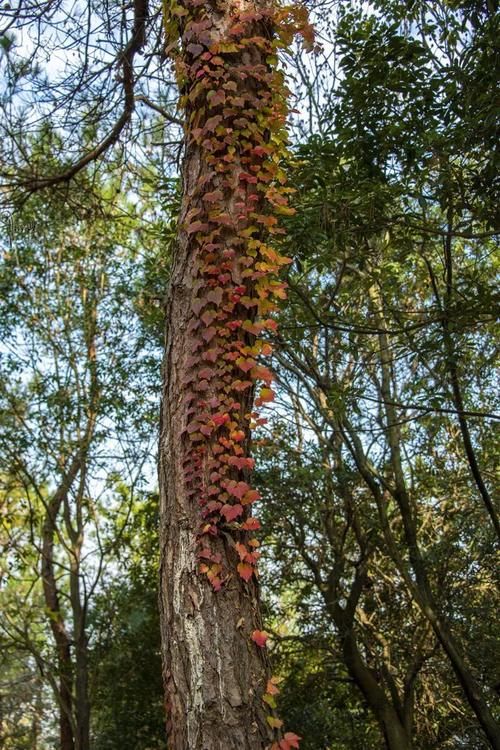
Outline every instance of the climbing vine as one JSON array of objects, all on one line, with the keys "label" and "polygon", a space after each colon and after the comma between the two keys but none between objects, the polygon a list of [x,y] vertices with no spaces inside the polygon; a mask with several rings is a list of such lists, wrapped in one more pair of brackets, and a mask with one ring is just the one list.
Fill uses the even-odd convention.
[{"label": "climbing vine", "polygon": [[[188,328],[187,376],[183,386],[187,420],[182,437],[189,442],[184,465],[185,492],[200,507],[199,570],[217,592],[236,574],[249,583],[257,574],[259,542],[254,535],[261,525],[250,509],[261,496],[248,480],[255,463],[249,455],[249,430],[266,422],[257,409],[273,401],[272,372],[260,362],[273,351],[264,334],[277,328],[272,316],[278,300],[286,298],[285,284],[277,277],[281,267],[291,261],[279,252],[280,216],[294,213],[288,205],[289,192],[282,164],[287,154],[286,122],[288,92],[278,62],[279,51],[288,47],[297,32],[311,46],[312,32],[304,7],[265,5],[197,0],[172,0],[164,7],[168,53],[174,58],[181,99],[186,116],[186,148],[190,153],[190,165],[200,164],[195,186],[190,186],[190,208],[181,219],[180,231],[194,259],[192,316]],[[299,736],[289,732],[281,735],[282,720],[270,714],[267,722],[279,734],[272,750],[288,750],[299,747]],[[274,710],[279,679],[270,678],[262,699]],[[227,569],[217,541],[222,540],[234,550],[235,569]],[[250,637],[257,648],[266,648],[266,631],[254,630]]]}]

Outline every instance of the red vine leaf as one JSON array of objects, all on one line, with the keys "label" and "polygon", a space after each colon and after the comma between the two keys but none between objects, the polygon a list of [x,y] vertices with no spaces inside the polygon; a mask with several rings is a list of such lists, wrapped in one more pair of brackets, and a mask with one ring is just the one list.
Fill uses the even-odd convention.
[{"label": "red vine leaf", "polygon": [[221,115],[215,115],[209,118],[208,118],[205,124],[205,131],[211,132],[215,131],[215,128],[222,122],[223,118]]},{"label": "red vine leaf", "polygon": [[234,466],[240,470],[246,469],[251,470],[255,467],[255,459],[248,457],[240,457],[232,456],[228,458],[228,463],[233,466]]},{"label": "red vine leaf", "polygon": [[219,224],[226,226],[233,226],[234,222],[234,218],[230,213],[221,212],[223,213],[218,213],[210,216],[211,220]]},{"label": "red vine leaf", "polygon": [[189,224],[189,225],[186,230],[188,234],[191,234],[195,232],[203,232],[207,231],[209,227],[208,224],[199,220]]},{"label": "red vine leaf", "polygon": [[242,391],[247,389],[253,385],[252,381],[244,380],[246,381],[237,380],[232,383],[232,388],[237,391]]},{"label": "red vine leaf", "polygon": [[[239,576],[247,582],[251,579],[254,572],[253,566],[246,563],[241,562],[237,565],[237,569]],[[257,644],[260,645],[265,645],[265,641],[264,644]]]},{"label": "red vine leaf", "polygon": [[245,482],[239,481],[241,482],[229,482],[226,488],[228,492],[236,497],[241,500],[246,494],[250,490],[250,486]]},{"label": "red vine leaf", "polygon": [[245,505],[251,504],[262,498],[261,497],[260,493],[256,490],[251,489],[246,493],[241,500],[242,504]]},{"label": "red vine leaf", "polygon": [[205,193],[203,196],[204,201],[209,203],[213,203],[221,201],[223,198],[223,193],[221,190],[217,189],[213,191]]},{"label": "red vine leaf", "polygon": [[255,360],[251,358],[240,357],[236,359],[236,363],[239,368],[246,373],[250,371],[257,364]]},{"label": "red vine leaf", "polygon": [[216,334],[218,330],[214,327],[208,327],[201,332],[202,337],[207,343],[211,341]]},{"label": "red vine leaf", "polygon": [[221,507],[221,514],[225,517],[228,522],[232,521],[241,515],[242,515],[244,510],[242,504],[238,504],[232,505],[226,504]]},{"label": "red vine leaf", "polygon": [[258,519],[254,517],[249,517],[245,522],[241,524],[241,529],[245,530],[254,531],[258,530],[262,527]]},{"label": "red vine leaf", "polygon": [[200,370],[198,374],[199,378],[209,380],[215,375],[215,371],[209,367],[205,367]]},{"label": "red vine leaf", "polygon": [[229,414],[225,413],[221,413],[223,414],[217,414],[213,415],[212,420],[216,426],[220,426],[226,423],[230,419]]},{"label": "red vine leaf", "polygon": [[[225,92],[222,90],[218,90],[212,94],[209,99],[210,105],[214,107],[219,105],[223,105],[226,100]],[[221,58],[216,57],[211,61],[216,64],[218,60],[221,60]]]},{"label": "red vine leaf", "polygon": [[223,296],[223,289],[220,287],[216,287],[210,291],[207,295],[207,301],[215,304],[218,306],[221,304]]},{"label": "red vine leaf", "polygon": [[264,631],[256,630],[251,634],[251,638],[259,647],[264,648],[269,637],[269,635]]},{"label": "red vine leaf", "polygon": [[[296,734],[292,732],[286,732],[283,739],[287,742],[290,748],[299,749],[299,742],[302,738]],[[285,748],[282,749],[285,750]]]},{"label": "red vine leaf", "polygon": [[216,348],[208,349],[202,353],[202,359],[214,363],[216,362],[222,350],[217,347]]},{"label": "red vine leaf", "polygon": [[210,325],[214,320],[217,316],[217,312],[213,310],[206,310],[200,317],[203,322],[206,326],[210,326]]}]

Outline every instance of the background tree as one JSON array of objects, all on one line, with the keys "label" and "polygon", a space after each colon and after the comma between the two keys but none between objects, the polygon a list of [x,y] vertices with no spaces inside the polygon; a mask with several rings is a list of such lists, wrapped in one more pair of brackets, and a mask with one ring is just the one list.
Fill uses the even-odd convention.
[{"label": "background tree", "polygon": [[152,496],[135,503],[132,511],[133,519],[122,538],[119,557],[121,570],[126,571],[126,577],[107,581],[102,593],[95,599],[90,616],[90,627],[93,634],[91,653],[91,670],[94,675],[90,701],[94,707],[91,729],[92,745],[97,750],[112,750],[117,747],[127,750],[164,750],[166,746],[159,617],[157,602],[158,594],[158,522],[157,497]]},{"label": "background tree", "polygon": [[[60,740],[62,748],[86,748],[89,742],[89,714],[88,615],[90,603],[130,514],[130,498],[113,491],[117,469],[127,478],[131,497],[142,478],[149,418],[147,353],[139,350],[132,326],[133,312],[130,302],[131,279],[128,269],[133,258],[130,229],[124,219],[112,235],[106,217],[97,217],[91,206],[78,218],[53,206],[51,220],[41,232],[36,209],[25,218],[38,230],[30,236],[18,234],[4,254],[2,269],[2,333],[7,344],[2,363],[2,407],[5,428],[2,434],[2,469],[8,480],[5,490],[6,507],[13,506],[14,522],[10,512],[4,517],[7,613],[3,629],[33,655],[39,669],[49,680],[60,710]],[[26,597],[35,622],[30,623],[14,605]],[[32,628],[51,633],[52,643],[36,644]],[[133,412],[123,394],[133,398]],[[111,516],[121,519],[110,527]],[[45,222],[50,205],[44,204]]]},{"label": "background tree", "polygon": [[[429,740],[417,735],[426,723],[418,715],[418,682],[433,684],[423,679],[430,664],[436,664],[435,643],[411,643],[428,618],[492,746],[498,744],[498,730],[485,703],[494,700],[495,677],[475,668],[475,645],[462,625],[467,619],[464,592],[469,590],[474,609],[479,577],[488,590],[493,583],[491,562],[498,515],[486,489],[493,470],[489,431],[496,418],[492,413],[493,300],[491,254],[495,217],[473,193],[492,158],[489,99],[480,95],[467,110],[455,93],[477,78],[483,59],[476,51],[490,48],[495,19],[485,8],[483,25],[471,23],[463,12],[435,3],[429,12],[417,3],[406,9],[381,2],[382,17],[363,7],[339,8],[335,37],[344,74],[329,108],[315,101],[325,138],[313,137],[300,154],[298,213],[289,223],[290,253],[294,247],[297,259],[289,278],[291,294],[276,351],[276,372],[287,396],[283,405],[290,425],[280,446],[291,443],[290,428],[296,435],[294,480],[286,476],[281,456],[277,461],[280,487],[300,487],[289,513],[282,512],[287,496],[277,489],[276,513],[291,535],[272,560],[298,577],[293,555],[282,560],[287,545],[302,557],[307,584],[324,600],[323,609],[337,610],[336,630],[344,646],[344,662],[380,721],[388,746],[403,747],[405,742],[455,742],[467,732],[470,742],[482,747],[477,727],[443,728]],[[403,623],[389,638],[379,616],[382,605],[393,623],[406,596],[405,623],[410,628],[404,640],[410,682],[406,684],[402,655],[392,657]],[[305,480],[301,466],[309,452],[332,478]],[[391,703],[409,739],[387,737],[388,726],[397,727],[398,718],[385,719]],[[364,645],[357,650],[369,672],[365,683],[353,661],[352,636]],[[467,141],[470,110],[486,124]],[[458,372],[473,372],[472,360],[480,365],[481,377],[458,381]],[[444,715],[456,714],[457,695],[445,700]],[[489,518],[493,534],[485,537],[476,530]],[[369,692],[370,677],[383,689]],[[448,670],[439,654],[438,674]],[[365,626],[371,629],[368,641],[362,634]],[[480,576],[469,582],[471,568]],[[486,639],[492,621],[486,617]],[[460,585],[461,601],[454,599]]]}]

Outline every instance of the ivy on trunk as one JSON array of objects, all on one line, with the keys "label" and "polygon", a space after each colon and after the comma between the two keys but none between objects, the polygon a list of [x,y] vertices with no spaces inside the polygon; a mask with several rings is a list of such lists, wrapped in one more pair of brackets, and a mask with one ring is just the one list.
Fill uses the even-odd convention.
[{"label": "ivy on trunk", "polygon": [[265,2],[204,3],[194,0],[176,3],[166,10],[169,30],[176,29],[182,48],[167,47],[174,56],[186,119],[182,204],[167,306],[167,333],[160,447],[161,533],[161,611],[169,742],[173,750],[219,748],[261,750],[265,747],[287,750],[298,746],[298,735],[282,732],[282,722],[274,713],[274,694],[279,690],[270,678],[266,647],[267,634],[262,629],[257,577],[258,542],[252,534],[260,526],[250,509],[260,496],[248,481],[254,460],[249,456],[250,429],[264,421],[254,409],[273,400],[272,373],[258,361],[273,351],[263,336],[277,324],[269,317],[286,291],[276,272],[290,260],[280,254],[274,241],[282,232],[277,215],[290,213],[281,161],[286,152],[286,90],[276,54],[299,32],[309,39],[310,31],[303,8],[278,8]]}]

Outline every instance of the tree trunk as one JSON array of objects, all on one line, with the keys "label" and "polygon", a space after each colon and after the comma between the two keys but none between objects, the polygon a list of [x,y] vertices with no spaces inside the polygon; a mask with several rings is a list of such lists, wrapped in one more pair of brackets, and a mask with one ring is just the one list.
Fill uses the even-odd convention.
[{"label": "tree trunk", "polygon": [[355,633],[355,614],[357,605],[366,580],[365,564],[359,566],[344,607],[340,605],[338,594],[330,584],[326,590],[325,603],[330,614],[338,630],[341,639],[343,659],[348,671],[354,682],[365,698],[381,728],[387,750],[412,750],[412,730],[411,723],[405,726],[401,703],[394,695],[392,703],[388,698],[385,691],[378,681],[376,676],[363,659]]},{"label": "tree trunk", "polygon": [[[253,262],[250,242],[257,243],[252,224],[266,222],[266,192],[272,183],[257,193],[255,161],[261,173],[277,165],[267,158],[270,132],[266,124],[274,97],[272,73],[268,65],[272,25],[262,3],[242,2],[221,4],[182,3],[184,15],[180,16],[183,56],[179,65],[181,89],[186,102],[186,136],[182,175],[183,191],[177,248],[173,264],[166,314],[167,323],[159,471],[161,524],[160,605],[169,750],[264,750],[274,739],[267,717],[272,711],[262,702],[269,674],[265,649],[252,640],[253,632],[261,629],[258,588],[251,565],[238,575],[242,549],[249,540],[249,504],[239,505],[225,489],[228,483],[244,485],[252,461],[247,456],[254,385],[256,377],[235,363],[256,343],[255,319],[261,313],[256,290],[260,274],[248,269]],[[225,518],[221,503],[236,515]]]},{"label": "tree trunk", "polygon": [[496,533],[497,539],[500,540],[500,522],[497,509],[483,478],[474,447],[465,413],[465,409],[460,382],[458,360],[458,354],[456,350],[452,332],[452,319],[451,310],[453,303],[454,290],[452,241],[453,235],[453,207],[451,204],[448,209],[448,229],[444,242],[445,272],[446,289],[444,297],[444,305],[442,321],[443,337],[445,352],[445,362],[451,386],[453,402],[456,409],[466,456],[472,476],[488,513]]},{"label": "tree trunk", "polygon": [[59,687],[58,692],[60,736],[60,750],[74,750],[74,737],[72,715],[72,697],[73,672],[71,656],[71,640],[66,629],[60,605],[56,574],[54,566],[54,537],[56,532],[58,515],[67,495],[81,468],[81,459],[78,455],[72,461],[68,472],[48,504],[43,529],[41,565],[41,572],[45,603],[54,640],[56,645]]},{"label": "tree trunk", "polygon": [[[494,750],[500,750],[500,729],[490,709],[477,680],[465,660],[447,622],[440,612],[427,572],[418,541],[416,512],[407,489],[401,454],[401,441],[398,415],[393,404],[397,401],[397,396],[391,391],[391,377],[392,365],[389,342],[386,333],[379,334],[382,377],[381,391],[384,402],[387,421],[387,434],[395,486],[391,491],[400,511],[410,561],[413,569],[418,595],[417,602],[422,612],[427,618],[450,661],[467,699],[491,745]],[[382,331],[386,328],[383,312],[383,304],[376,289],[372,287],[370,291],[374,305],[374,318]]]},{"label": "tree trunk", "polygon": [[350,629],[343,634],[342,641],[342,649],[344,660],[349,672],[355,683],[361,691],[379,723],[383,734],[387,750],[411,750],[412,744],[411,737],[408,733],[396,710],[387,698],[384,691],[377,682],[370,669],[363,663],[353,630]]},{"label": "tree trunk", "polygon": [[88,693],[88,639],[86,631],[86,607],[81,605],[81,596],[79,578],[80,574],[79,563],[81,551],[79,547],[73,550],[73,568],[70,573],[71,581],[71,594],[74,628],[74,675],[75,691],[74,710],[76,722],[75,750],[90,750],[90,703]]},{"label": "tree trunk", "polygon": [[[184,384],[190,373],[186,355],[189,344],[189,325],[192,319],[192,303],[195,296],[195,261],[192,257],[190,243],[181,237],[173,271],[168,309],[169,330],[164,366],[164,384],[160,454],[160,495],[161,527],[160,606],[169,743],[170,750],[262,750],[270,739],[262,704],[267,672],[265,653],[249,639],[251,632],[260,628],[258,585],[234,574],[220,591],[214,591],[207,578],[199,573],[200,508],[196,498],[190,494],[186,485],[185,468],[190,452],[190,442],[184,431],[188,421]],[[190,204],[191,192],[188,188],[191,175],[197,176],[202,169],[197,155],[187,152],[184,167],[185,193],[183,214]],[[238,559],[229,542],[223,537],[213,541],[224,569],[235,570]]]}]

